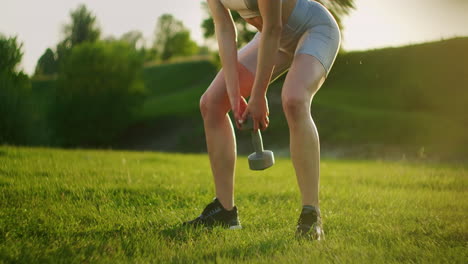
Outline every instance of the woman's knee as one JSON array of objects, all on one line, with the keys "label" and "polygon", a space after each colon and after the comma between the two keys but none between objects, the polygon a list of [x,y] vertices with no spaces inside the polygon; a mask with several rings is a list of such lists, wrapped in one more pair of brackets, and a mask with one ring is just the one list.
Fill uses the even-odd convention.
[{"label": "woman's knee", "polygon": [[211,117],[223,117],[227,112],[228,111],[226,106],[225,105],[224,99],[212,94],[211,95],[208,89],[202,96],[201,96],[199,105],[201,114],[204,119]]},{"label": "woman's knee", "polygon": [[208,110],[207,111],[208,107],[208,101],[206,93],[204,93],[200,98],[199,105],[200,111],[202,116],[205,116]]},{"label": "woman's knee", "polygon": [[310,108],[311,100],[310,96],[306,95],[306,93],[286,93],[288,92],[282,94],[282,102],[283,110],[286,116],[289,121],[293,121],[302,119],[302,118],[310,116]]},{"label": "woman's knee", "polygon": [[323,74],[314,75],[313,72],[310,76],[295,70],[288,74],[283,88],[282,97],[282,101],[283,109],[288,120],[288,121],[303,120],[303,118],[310,118],[310,111],[312,99],[320,87],[323,82]]},{"label": "woman's knee", "polygon": [[200,104],[199,105],[201,114],[204,119],[210,112],[211,111],[213,111],[213,104],[214,103],[210,102],[210,97],[208,94],[208,92],[206,92],[201,96],[200,100]]}]

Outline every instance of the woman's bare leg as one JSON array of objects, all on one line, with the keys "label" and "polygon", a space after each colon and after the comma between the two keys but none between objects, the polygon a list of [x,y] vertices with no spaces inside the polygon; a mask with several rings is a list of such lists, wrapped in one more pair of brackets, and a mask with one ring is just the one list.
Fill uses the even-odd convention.
[{"label": "woman's bare leg", "polygon": [[314,57],[307,54],[298,54],[295,57],[284,84],[282,94],[283,109],[288,123],[290,135],[290,145],[291,157],[296,173],[298,183],[302,196],[302,205],[311,205],[319,208],[319,186],[320,164],[320,151],[319,136],[311,115],[310,109],[311,103],[313,97],[325,80],[325,70],[319,61]]},{"label": "woman's bare leg", "polygon": [[[230,210],[234,207],[234,172],[236,160],[236,145],[234,129],[228,114],[227,113],[230,109],[230,105],[225,86],[225,79],[222,71],[220,71],[200,100],[200,109],[203,116],[207,148],[216,189],[216,195],[225,209]],[[239,63],[238,68],[241,93],[244,97],[249,95],[254,79],[253,74],[246,69],[243,65]]]}]

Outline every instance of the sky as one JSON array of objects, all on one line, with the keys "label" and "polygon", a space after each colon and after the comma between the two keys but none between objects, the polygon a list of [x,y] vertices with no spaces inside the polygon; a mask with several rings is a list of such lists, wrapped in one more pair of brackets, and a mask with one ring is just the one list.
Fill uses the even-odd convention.
[{"label": "sky", "polygon": [[[54,47],[62,38],[62,26],[70,21],[69,16],[70,10],[75,9],[79,4],[83,3],[96,15],[104,37],[113,36],[118,37],[131,30],[140,30],[150,44],[152,40],[157,18],[164,13],[170,13],[180,20],[191,30],[192,36],[199,44],[204,44],[200,24],[206,15],[201,8],[201,0],[98,0],[0,0],[0,33],[9,36],[16,36],[23,44],[24,55],[22,64],[22,68],[29,74],[33,73],[35,65],[38,59],[48,47]],[[350,15],[343,20],[343,48],[348,51],[372,49],[390,46],[398,46],[437,40],[459,36],[468,36],[468,0],[355,0],[356,8]]]}]

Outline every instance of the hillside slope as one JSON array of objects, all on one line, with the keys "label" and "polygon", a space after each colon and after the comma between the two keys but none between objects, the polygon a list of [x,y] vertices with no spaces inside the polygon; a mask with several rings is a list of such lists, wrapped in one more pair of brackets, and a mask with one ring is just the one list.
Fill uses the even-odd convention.
[{"label": "hillside slope", "polygon": [[[465,109],[468,104],[468,69],[465,64],[468,59],[468,38],[459,38],[449,40],[410,46],[341,54],[336,61],[334,68],[327,81],[315,97],[312,109],[321,137],[323,151],[332,155],[382,156],[400,154],[451,158],[468,156],[464,146],[468,145],[468,120]],[[178,88],[177,92],[162,92],[147,102],[145,113],[146,121],[131,129],[123,142],[123,147],[150,149],[162,149],[174,151],[205,151],[204,134],[198,107],[199,98],[214,76],[216,72],[202,61],[196,65],[190,65],[190,70],[183,71],[179,70],[180,78],[169,72],[162,78],[160,67],[147,69],[147,76],[160,74],[158,85],[162,86],[187,79],[187,84],[184,89]],[[280,95],[282,83],[285,78],[281,78],[269,88],[269,99],[271,115],[271,128],[263,134],[267,146],[278,151],[288,149],[288,134],[287,125],[281,108]],[[250,149],[248,137],[241,135],[240,146],[241,153],[248,153]],[[183,64],[171,65],[174,70],[188,67]],[[194,69],[201,77],[193,79]],[[148,105],[155,106],[150,112]],[[128,141],[130,135],[134,136],[132,140]],[[149,86],[157,84],[148,82]],[[138,134],[144,137],[135,138]]]},{"label": "hillside slope", "polygon": [[[362,157],[411,156],[468,159],[468,117],[466,110],[468,103],[468,69],[466,65],[468,58],[468,38],[456,38],[442,41],[401,47],[340,54],[327,81],[315,97],[312,106],[313,116],[320,132],[322,151],[325,155]],[[191,152],[206,152],[203,127],[198,107],[199,99],[216,74],[216,67],[208,61],[192,61],[154,66],[145,69],[144,76],[149,95],[142,107],[138,117],[113,147],[119,148]],[[280,94],[284,76],[271,85],[269,92],[271,126],[264,134],[266,147],[282,153],[287,153],[289,139],[287,125],[281,107]],[[239,152],[245,154],[251,152],[249,135],[239,134]],[[46,86],[54,87],[50,83],[34,82],[33,87],[47,92]]]}]

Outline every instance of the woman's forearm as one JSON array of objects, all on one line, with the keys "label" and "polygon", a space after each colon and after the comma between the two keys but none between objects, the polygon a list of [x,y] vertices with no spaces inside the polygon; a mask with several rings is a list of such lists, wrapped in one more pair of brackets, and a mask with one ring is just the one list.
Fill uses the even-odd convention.
[{"label": "woman's forearm", "polygon": [[223,71],[225,79],[227,90],[231,105],[231,107],[235,107],[235,103],[239,100],[240,96],[239,82],[237,64],[237,53],[236,34],[235,27],[224,26],[226,27],[215,29],[218,42],[220,59],[223,67]]},{"label": "woman's forearm", "polygon": [[257,70],[253,87],[251,97],[256,97],[265,96],[267,91],[268,86],[274,67],[276,54],[279,47],[281,31],[281,27],[277,27],[267,30],[263,31],[260,40],[258,57],[257,62]]}]

